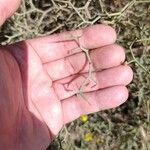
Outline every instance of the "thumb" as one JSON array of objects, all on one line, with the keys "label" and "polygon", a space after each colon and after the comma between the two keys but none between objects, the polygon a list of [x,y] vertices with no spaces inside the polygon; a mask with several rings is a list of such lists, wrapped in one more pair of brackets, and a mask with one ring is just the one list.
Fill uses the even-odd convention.
[{"label": "thumb", "polygon": [[16,10],[19,6],[20,2],[20,0],[0,0],[0,26],[4,23],[6,19],[10,17]]}]

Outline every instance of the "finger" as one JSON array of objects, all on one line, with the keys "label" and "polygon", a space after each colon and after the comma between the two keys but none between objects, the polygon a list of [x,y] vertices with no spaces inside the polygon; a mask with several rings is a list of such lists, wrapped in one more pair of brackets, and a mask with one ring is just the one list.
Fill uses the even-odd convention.
[{"label": "finger", "polygon": [[[93,78],[92,80],[96,81],[95,82],[92,81],[89,81],[83,89],[82,93],[86,92],[97,91],[95,90],[101,89],[118,85],[127,85],[132,81],[133,77],[133,73],[130,67],[121,65],[117,67],[108,69],[100,72],[96,72],[93,74]],[[83,82],[86,78],[87,74],[83,76],[74,77],[76,76],[69,77],[55,82],[54,82],[53,86],[60,100],[62,100],[70,97],[76,94],[76,92],[82,84]],[[95,84],[95,83],[96,82],[96,85]]]},{"label": "finger", "polygon": [[16,10],[19,6],[20,2],[20,0],[0,0],[0,26],[4,23],[6,19],[10,17]]},{"label": "finger", "polygon": [[84,29],[77,30],[53,35],[51,36],[34,39],[29,40],[25,41],[27,42],[30,49],[32,44],[32,47],[42,59],[43,63],[52,61],[57,60],[61,58],[63,58],[71,54],[69,53],[71,52],[75,53],[80,51],[82,50],[76,49],[76,48],[80,47],[74,39],[73,41],[74,37],[80,37],[79,40],[80,45],[85,48],[90,49],[92,49],[107,45],[112,44],[116,41],[116,34],[114,30],[110,26],[102,25],[93,25],[95,26],[88,27]]},{"label": "finger", "polygon": [[94,92],[84,94],[87,99],[87,101],[83,99],[79,99],[78,97],[74,96],[65,100],[62,101],[62,105],[63,111],[64,116],[63,117],[64,123],[68,123],[78,118],[80,115],[92,113],[102,110],[108,109],[116,107],[120,105],[126,101],[128,97],[128,91],[126,87],[122,86],[114,86],[116,87],[112,87]]},{"label": "finger", "polygon": [[[76,54],[59,60],[48,63],[47,62],[44,66],[52,80],[54,81],[76,74],[80,72],[88,72],[89,70],[89,65],[84,52],[83,52]],[[96,50],[91,51],[90,55],[93,63],[94,69],[94,70],[98,70],[110,68],[116,66],[117,66],[123,63],[125,59],[125,54],[124,49],[120,46],[116,45],[112,44],[114,45],[111,45],[96,49]]]}]

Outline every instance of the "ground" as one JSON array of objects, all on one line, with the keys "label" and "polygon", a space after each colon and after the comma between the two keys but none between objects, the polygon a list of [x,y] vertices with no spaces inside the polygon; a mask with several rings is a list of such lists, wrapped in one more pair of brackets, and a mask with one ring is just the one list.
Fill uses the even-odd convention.
[{"label": "ground", "polygon": [[117,42],[125,47],[127,56],[126,62],[133,68],[134,74],[134,81],[129,85],[130,95],[128,101],[118,108],[100,112],[87,116],[83,116],[65,127],[49,147],[48,150],[58,150],[62,149],[67,150],[131,150],[150,150],[150,37],[150,0],[75,0],[23,0],[21,6],[15,15],[10,18],[0,30],[0,40],[1,44],[7,44],[26,39],[61,32],[68,30],[76,29],[100,23],[108,24],[116,29],[118,36]]}]

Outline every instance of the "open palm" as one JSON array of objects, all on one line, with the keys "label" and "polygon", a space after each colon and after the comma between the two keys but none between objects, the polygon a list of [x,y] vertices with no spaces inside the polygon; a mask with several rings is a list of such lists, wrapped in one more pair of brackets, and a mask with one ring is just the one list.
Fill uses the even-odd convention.
[{"label": "open palm", "polygon": [[[128,92],[125,86],[131,82],[133,74],[131,69],[127,65],[122,65],[125,59],[125,54],[123,48],[116,44],[114,44],[116,39],[115,31],[110,27],[102,25],[97,25],[81,30],[73,31],[35,39],[28,40],[11,45],[7,47],[18,62],[22,78],[23,92],[23,110],[26,121],[22,121],[26,124],[25,132],[28,137],[27,141],[32,143],[32,145],[43,145],[37,147],[40,149],[46,147],[50,139],[57,135],[64,124],[72,121],[83,114],[87,114],[118,106],[124,102],[128,97]],[[83,93],[87,100],[87,101],[75,95],[77,90],[85,79],[88,73],[88,65],[85,53],[82,50],[78,49],[78,44],[75,40],[71,40],[71,37],[79,37],[79,42],[82,47],[89,49],[94,68],[93,79],[98,84],[94,85],[91,80],[83,89]],[[24,126],[23,122],[20,126]]]}]

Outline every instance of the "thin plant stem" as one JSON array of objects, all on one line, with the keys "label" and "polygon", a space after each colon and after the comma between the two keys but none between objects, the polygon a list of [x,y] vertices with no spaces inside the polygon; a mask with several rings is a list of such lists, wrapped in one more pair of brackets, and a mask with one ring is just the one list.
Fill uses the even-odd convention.
[{"label": "thin plant stem", "polygon": [[145,71],[149,74],[150,74],[150,72],[137,60],[134,55],[132,47],[135,42],[136,41],[133,41],[130,46],[129,48],[130,50],[131,55],[135,63],[139,66]]}]

